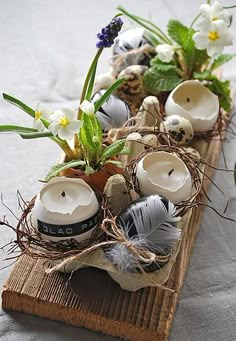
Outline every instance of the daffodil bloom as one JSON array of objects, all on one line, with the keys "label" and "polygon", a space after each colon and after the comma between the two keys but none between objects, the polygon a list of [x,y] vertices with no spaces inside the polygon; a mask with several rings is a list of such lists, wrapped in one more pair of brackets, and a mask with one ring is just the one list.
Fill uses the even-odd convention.
[{"label": "daffodil bloom", "polygon": [[215,1],[212,5],[206,4],[202,4],[200,7],[200,12],[203,16],[205,18],[210,21],[222,20],[223,21],[228,25],[230,24],[230,17],[228,13],[218,1]]},{"label": "daffodil bloom", "polygon": [[175,52],[175,47],[173,45],[165,44],[160,44],[156,46],[156,51],[158,55],[158,58],[162,61],[168,63],[171,61]]},{"label": "daffodil bloom", "polygon": [[84,100],[80,105],[80,109],[85,113],[90,116],[90,115],[94,115],[95,109],[94,104],[87,100]]},{"label": "daffodil bloom", "polygon": [[36,102],[35,105],[35,114],[33,126],[38,130],[41,131],[47,130],[46,129],[41,119],[50,120],[50,116],[53,112],[50,110],[44,107],[40,102]]},{"label": "daffodil bloom", "polygon": [[82,125],[82,121],[78,120],[77,119],[77,112],[71,108],[65,107],[60,110],[56,110],[51,116],[51,122],[49,128],[49,130],[54,134],[52,135],[57,136],[60,138],[64,140],[70,140],[73,136],[75,134],[79,132],[80,128]]},{"label": "daffodil bloom", "polygon": [[199,31],[194,33],[193,38],[196,48],[201,50],[206,48],[207,53],[210,57],[214,57],[222,53],[224,47],[233,44],[233,35],[229,30],[225,22],[221,20],[212,21],[212,22],[205,20],[198,25]]}]

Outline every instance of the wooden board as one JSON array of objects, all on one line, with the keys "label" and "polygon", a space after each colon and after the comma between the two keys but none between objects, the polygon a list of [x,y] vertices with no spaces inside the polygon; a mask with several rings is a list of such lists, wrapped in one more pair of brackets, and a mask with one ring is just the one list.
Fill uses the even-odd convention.
[{"label": "wooden board", "polygon": [[[107,334],[133,341],[148,341],[167,340],[183,284],[185,275],[202,217],[203,209],[200,207],[193,210],[191,220],[183,239],[177,259],[172,269],[170,277],[166,285],[176,291],[173,293],[153,287],[141,289],[135,293],[122,290],[108,275],[105,271],[93,268],[88,268],[80,270],[73,275],[69,285],[67,285],[68,275],[60,273],[45,274],[45,269],[47,265],[44,260],[35,260],[25,256],[20,257],[3,288],[2,297],[3,308],[32,314],[74,325],[86,327],[94,331],[100,331]],[[220,151],[220,141],[212,141],[209,146],[205,146],[205,159],[209,164],[216,165]],[[209,188],[209,180],[203,179],[205,190]],[[206,171],[208,176],[212,177],[212,169],[208,167]]]}]

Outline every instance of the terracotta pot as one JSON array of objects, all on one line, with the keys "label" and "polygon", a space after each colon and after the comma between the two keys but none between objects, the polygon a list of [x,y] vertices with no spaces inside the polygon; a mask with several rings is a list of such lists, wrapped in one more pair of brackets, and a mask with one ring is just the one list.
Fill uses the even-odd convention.
[{"label": "terracotta pot", "polygon": [[105,165],[104,164],[103,168],[98,171],[95,172],[90,175],[86,175],[83,170],[71,168],[65,170],[60,173],[61,176],[72,177],[78,177],[82,179],[88,183],[95,191],[103,192],[106,183],[110,176],[117,174],[122,174],[123,170],[120,168],[111,163],[109,163]]}]

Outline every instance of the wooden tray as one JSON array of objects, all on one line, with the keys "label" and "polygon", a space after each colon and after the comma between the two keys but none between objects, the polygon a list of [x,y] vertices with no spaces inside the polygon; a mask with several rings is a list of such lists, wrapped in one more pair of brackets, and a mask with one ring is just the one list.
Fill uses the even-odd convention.
[{"label": "wooden tray", "polygon": [[[165,286],[174,289],[174,293],[152,287],[145,288],[135,292],[124,291],[111,279],[105,271],[93,268],[88,268],[80,270],[73,275],[69,285],[67,285],[68,275],[60,273],[45,274],[45,268],[49,265],[43,260],[36,260],[24,255],[19,258],[8,279],[4,286],[2,294],[2,304],[3,308],[32,314],[74,325],[86,327],[94,331],[100,331],[107,334],[120,337],[126,340],[141,341],[148,341],[167,340],[183,284],[185,275],[197,233],[200,225],[203,209],[200,207],[193,210],[187,230],[183,238],[180,250],[176,261],[171,271],[171,275]],[[201,142],[201,154],[209,164],[216,165],[220,151],[220,142],[215,140],[208,144]],[[203,181],[206,192],[210,182],[206,177]],[[210,178],[212,175],[212,168],[207,167],[205,172]]]}]

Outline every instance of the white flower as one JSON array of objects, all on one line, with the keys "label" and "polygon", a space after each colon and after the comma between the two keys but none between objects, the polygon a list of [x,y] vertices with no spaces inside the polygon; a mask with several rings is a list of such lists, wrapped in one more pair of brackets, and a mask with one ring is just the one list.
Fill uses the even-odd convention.
[{"label": "white flower", "polygon": [[74,110],[70,108],[65,107],[60,110],[56,110],[51,116],[51,123],[49,127],[49,129],[53,134],[54,136],[58,135],[58,137],[64,140],[70,140],[73,136],[74,134],[78,133],[81,126],[82,126],[82,122],[79,120],[77,120],[77,112]]},{"label": "white flower", "polygon": [[228,26],[230,23],[230,17],[228,13],[218,1],[215,1],[212,5],[206,4],[202,4],[200,7],[200,12],[204,17],[210,21],[220,20],[224,21]]},{"label": "white flower", "polygon": [[175,52],[175,47],[173,45],[165,44],[160,44],[156,47],[156,51],[158,54],[158,58],[162,61],[167,63],[171,61]]},{"label": "white flower", "polygon": [[33,125],[37,130],[42,131],[46,130],[46,128],[41,120],[41,119],[50,120],[50,116],[53,112],[47,108],[44,107],[40,102],[36,102],[35,105],[35,114],[34,121]]},{"label": "white flower", "polygon": [[88,115],[94,115],[95,108],[93,103],[89,102],[88,100],[84,100],[80,105],[80,109],[85,113]]},{"label": "white flower", "polygon": [[201,50],[206,48],[207,53],[210,57],[214,57],[222,53],[224,46],[232,45],[233,35],[229,30],[225,22],[221,20],[212,21],[212,22],[204,20],[203,22],[198,25],[199,31],[193,34],[193,38],[196,48]]}]

